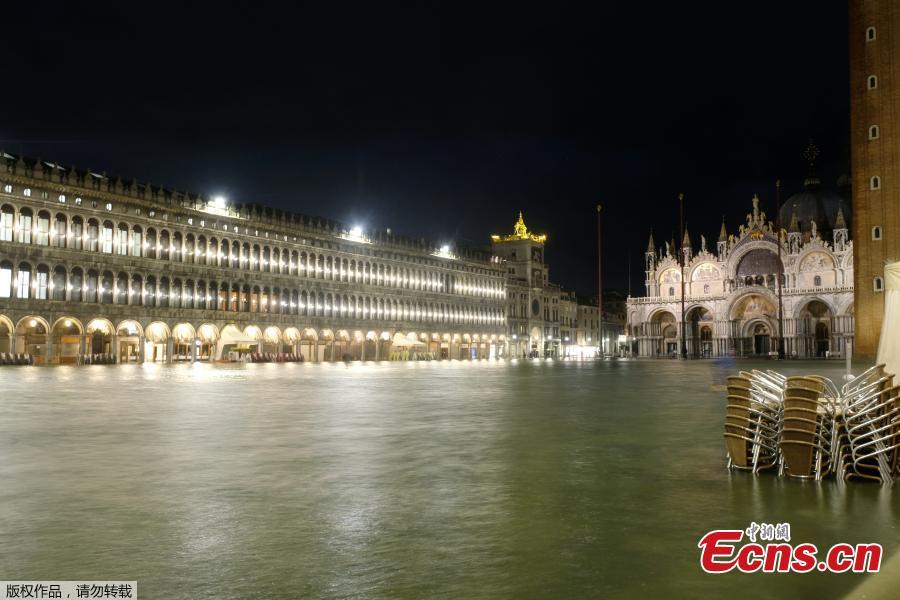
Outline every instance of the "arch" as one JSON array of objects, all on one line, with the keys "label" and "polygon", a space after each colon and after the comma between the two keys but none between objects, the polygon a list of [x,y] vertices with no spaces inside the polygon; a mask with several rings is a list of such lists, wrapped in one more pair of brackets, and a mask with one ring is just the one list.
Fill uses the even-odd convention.
[{"label": "arch", "polygon": [[35,328],[39,325],[43,327],[45,331],[49,331],[50,327],[48,322],[45,318],[35,315],[28,315],[18,320],[15,328],[17,332],[21,329],[23,330]]},{"label": "arch", "polygon": [[118,335],[133,336],[144,336],[144,331],[143,327],[137,320],[122,320],[116,327],[116,331]]},{"label": "arch", "polygon": [[214,343],[219,339],[220,335],[218,327],[211,323],[203,323],[197,330],[197,336],[202,342],[209,343]]},{"label": "arch", "polygon": [[667,314],[672,320],[676,320],[675,314],[670,310],[666,308],[658,308],[653,311],[648,315],[647,320],[649,322],[661,322]]},{"label": "arch", "polygon": [[98,317],[91,320],[86,327],[86,333],[91,334],[98,332],[107,335],[111,335],[115,330],[112,323],[107,319],[102,317]]},{"label": "arch", "polygon": [[830,302],[819,296],[806,297],[803,302],[797,304],[794,308],[793,313],[793,318],[802,318],[804,311],[814,316],[818,317],[827,312],[830,317],[838,314],[836,309]]},{"label": "arch", "polygon": [[305,328],[302,333],[301,339],[306,340],[318,341],[318,335],[315,329],[311,328]]},{"label": "arch", "polygon": [[244,328],[243,333],[247,336],[252,338],[258,341],[262,339],[262,333],[259,327],[255,325],[249,325]]},{"label": "arch", "polygon": [[264,330],[263,334],[263,338],[266,342],[274,344],[279,344],[282,340],[282,332],[278,327],[274,326],[269,326]]},{"label": "arch", "polygon": [[50,330],[53,332],[60,326],[64,328],[73,328],[77,331],[79,335],[85,333],[85,328],[79,319],[71,316],[64,316],[55,320]]},{"label": "arch", "polygon": [[166,323],[159,321],[154,321],[147,326],[145,336],[150,342],[157,343],[162,343],[171,337],[171,331],[169,327]]},{"label": "arch", "polygon": [[755,291],[738,295],[731,303],[727,312],[729,319],[735,320],[747,318],[744,315],[763,315],[773,318],[777,315],[776,307],[777,301],[772,294]]},{"label": "arch", "polygon": [[15,349],[11,345],[13,340],[12,335],[14,328],[13,324],[10,318],[4,315],[0,314],[0,352],[11,352]]},{"label": "arch", "polygon": [[175,325],[172,329],[172,337],[176,342],[185,343],[191,343],[197,335],[196,336],[196,331],[190,323],[182,322]]}]

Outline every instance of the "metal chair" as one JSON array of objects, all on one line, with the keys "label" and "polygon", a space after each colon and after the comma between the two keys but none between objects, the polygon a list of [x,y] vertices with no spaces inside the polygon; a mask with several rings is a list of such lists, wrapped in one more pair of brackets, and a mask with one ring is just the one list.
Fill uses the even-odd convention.
[{"label": "metal chair", "polygon": [[724,434],[728,456],[728,468],[747,470],[757,473],[761,470],[775,467],[778,463],[778,451],[777,440],[779,427],[780,409],[778,404],[754,388],[755,384],[752,375],[745,373],[728,378],[728,391]]},{"label": "metal chair", "polygon": [[784,463],[784,474],[791,477],[820,480],[831,472],[834,466],[834,458],[833,454],[834,436],[835,405],[833,399],[825,395],[826,385],[820,377],[801,377],[787,377],[785,388],[782,426],[779,444]]},{"label": "metal chair", "polygon": [[898,399],[900,388],[893,386],[893,376],[884,372],[882,365],[877,365],[843,387],[845,393],[842,399],[842,416],[849,448],[849,463],[844,475],[845,479],[854,477],[878,481],[885,485],[892,485],[897,466],[900,425],[900,405]]}]

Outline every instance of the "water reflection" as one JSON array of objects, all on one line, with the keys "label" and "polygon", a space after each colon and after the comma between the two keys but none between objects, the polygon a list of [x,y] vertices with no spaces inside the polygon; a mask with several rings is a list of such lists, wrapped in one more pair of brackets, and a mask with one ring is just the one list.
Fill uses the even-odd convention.
[{"label": "water reflection", "polygon": [[[25,577],[138,579],[148,597],[203,598],[285,594],[289,597],[571,597],[672,595],[748,597],[829,595],[849,590],[857,576],[757,576],[706,576],[699,571],[697,541],[712,528],[744,528],[751,522],[791,522],[793,539],[825,546],[838,542],[882,542],[889,554],[896,545],[896,511],[890,490],[871,485],[803,482],[726,471],[722,435],[724,392],[716,389],[735,364],[658,362],[580,363],[522,360],[502,362],[199,365],[144,365],[1,369],[0,379],[0,560],[5,572]],[[829,369],[838,377],[841,365],[787,364],[794,371]]]}]

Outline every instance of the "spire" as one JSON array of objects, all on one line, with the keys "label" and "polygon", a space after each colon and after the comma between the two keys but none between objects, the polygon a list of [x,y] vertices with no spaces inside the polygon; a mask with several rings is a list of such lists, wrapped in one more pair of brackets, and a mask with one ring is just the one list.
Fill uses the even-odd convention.
[{"label": "spire", "polygon": [[795,210],[791,215],[791,219],[788,228],[788,232],[800,232],[797,216]]},{"label": "spire", "polygon": [[684,236],[682,242],[682,247],[685,248],[691,248],[691,241],[688,229],[686,228],[685,227]]},{"label": "spire", "polygon": [[718,240],[720,242],[727,241],[728,237],[725,223],[724,214],[723,217]]},{"label": "spire", "polygon": [[847,227],[844,215],[841,207],[839,207],[836,218],[834,224],[834,229],[846,229]]},{"label": "spire", "polygon": [[651,228],[647,249],[647,253],[654,253],[656,249],[655,248],[655,244],[653,236],[652,230]]}]

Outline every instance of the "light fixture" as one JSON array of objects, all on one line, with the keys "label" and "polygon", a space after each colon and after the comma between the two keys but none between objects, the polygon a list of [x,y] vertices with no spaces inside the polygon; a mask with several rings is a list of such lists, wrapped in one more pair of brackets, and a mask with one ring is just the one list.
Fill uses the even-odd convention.
[{"label": "light fixture", "polygon": [[213,205],[217,208],[224,209],[227,203],[227,199],[223,196],[219,195],[214,197],[213,201]]}]

